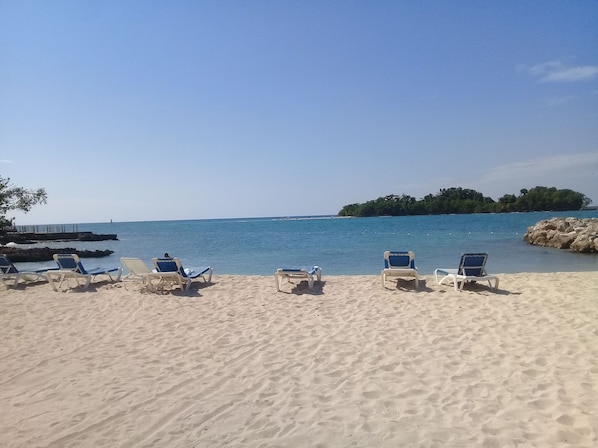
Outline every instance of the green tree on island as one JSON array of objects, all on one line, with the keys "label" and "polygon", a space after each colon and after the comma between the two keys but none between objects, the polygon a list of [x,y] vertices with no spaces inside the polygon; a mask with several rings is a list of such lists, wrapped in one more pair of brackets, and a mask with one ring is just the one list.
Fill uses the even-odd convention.
[{"label": "green tree on island", "polygon": [[569,189],[560,189],[538,186],[529,190],[521,189],[519,197],[512,194],[506,194],[496,201],[474,190],[457,187],[442,189],[435,195],[429,194],[419,200],[407,195],[389,195],[365,202],[345,205],[337,215],[342,216],[353,216],[358,217],[381,216],[428,215],[441,214],[499,213],[511,212],[580,210],[589,205],[592,201],[583,194]]},{"label": "green tree on island", "polygon": [[47,194],[44,188],[40,188],[36,190],[31,190],[15,186],[10,183],[10,178],[4,178],[0,176],[0,230],[13,226],[14,218],[7,218],[6,215],[10,210],[19,210],[26,212],[30,211],[33,206],[37,204],[45,204],[47,200]]}]

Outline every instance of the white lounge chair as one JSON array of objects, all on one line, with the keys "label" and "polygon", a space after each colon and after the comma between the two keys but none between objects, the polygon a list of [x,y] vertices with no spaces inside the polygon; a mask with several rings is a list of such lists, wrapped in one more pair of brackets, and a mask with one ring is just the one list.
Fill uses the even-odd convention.
[{"label": "white lounge chair", "polygon": [[303,279],[307,280],[309,289],[313,290],[314,280],[321,281],[321,275],[322,271],[319,266],[314,266],[310,268],[299,268],[295,267],[285,268],[278,268],[275,274],[275,279],[277,291],[280,291],[282,279],[286,279],[290,281],[292,279]]},{"label": "white lounge chair", "polygon": [[144,261],[138,258],[122,257],[121,262],[126,273],[122,278],[126,290],[126,284],[132,281],[141,282],[142,286],[151,291],[155,291],[162,288],[165,283],[168,283],[178,285],[184,291],[186,284],[176,272],[163,273],[152,270],[146,265]]},{"label": "white lounge chair", "polygon": [[181,289],[187,291],[190,287],[194,279],[198,278],[202,278],[205,283],[211,283],[211,281],[213,270],[210,266],[206,266],[196,269],[184,269],[179,258],[153,258],[153,263],[155,268],[158,273],[173,273],[177,274],[181,283]]},{"label": "white lounge chair", "polygon": [[395,251],[384,251],[384,264],[385,268],[381,271],[381,276],[382,286],[385,287],[386,280],[391,277],[403,277],[414,278],[416,288],[419,288],[419,280],[418,271],[415,265],[415,256],[413,251],[405,251],[401,252]]},{"label": "white lounge chair", "polygon": [[[441,284],[448,280],[453,281],[454,291],[461,291],[466,282],[471,282],[488,281],[489,287],[497,290],[499,283],[499,278],[495,275],[491,275],[487,274],[485,266],[488,257],[488,253],[466,253],[461,255],[459,266],[457,269],[435,269],[434,273],[437,284]],[[494,286],[491,285],[494,281]]]},{"label": "white lounge chair", "polygon": [[0,254],[0,280],[7,286],[11,286],[16,287],[21,280],[24,282],[35,282],[47,280],[46,276],[46,272],[54,268],[48,268],[32,271],[19,271],[9,258],[4,254]]},{"label": "white lounge chair", "polygon": [[[74,279],[78,287],[81,286],[85,289],[89,287],[92,280],[101,275],[107,275],[112,282],[119,281],[122,273],[122,268],[118,267],[106,269],[104,268],[85,269],[77,254],[54,254],[53,257],[59,267],[57,270],[48,271],[46,275],[50,284],[55,291],[58,291],[64,281],[68,283],[69,279]],[[83,280],[82,284],[78,281]],[[58,285],[54,284],[58,281]]]}]

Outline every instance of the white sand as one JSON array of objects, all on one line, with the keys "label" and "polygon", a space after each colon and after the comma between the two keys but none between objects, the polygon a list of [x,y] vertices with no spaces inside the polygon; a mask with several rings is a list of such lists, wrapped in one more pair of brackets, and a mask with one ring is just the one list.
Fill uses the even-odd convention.
[{"label": "white sand", "polygon": [[189,293],[150,294],[133,285],[94,283],[89,291],[54,292],[45,282],[12,290],[0,287],[0,447],[507,447],[598,447],[598,273],[534,274],[502,275],[498,293],[479,284],[457,293],[449,286],[437,286],[429,275],[415,292],[411,281],[399,280],[399,289],[383,289],[377,276],[326,276],[311,294],[303,284],[283,284],[283,292],[276,293],[273,277],[215,276],[211,286],[194,287]]}]

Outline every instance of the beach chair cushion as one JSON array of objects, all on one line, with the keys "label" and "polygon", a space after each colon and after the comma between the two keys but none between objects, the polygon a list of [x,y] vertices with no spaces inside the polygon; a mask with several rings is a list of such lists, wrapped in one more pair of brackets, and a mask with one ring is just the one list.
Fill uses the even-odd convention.
[{"label": "beach chair cushion", "polygon": [[282,279],[290,280],[293,279],[303,279],[307,280],[309,289],[313,291],[314,281],[321,281],[322,269],[318,266],[313,266],[311,267],[288,267],[278,268],[275,274],[275,279],[277,291],[280,291]]},{"label": "beach chair cushion", "polygon": [[469,282],[488,281],[490,289],[497,289],[499,284],[499,276],[487,274],[485,266],[488,258],[488,253],[462,253],[458,269],[451,269],[441,268],[435,269],[434,274],[437,284],[441,284],[448,280],[452,281],[455,291],[461,291],[465,283]]},{"label": "beach chair cushion", "polygon": [[381,272],[381,276],[382,286],[385,287],[385,284],[388,278],[393,277],[406,277],[414,279],[416,288],[419,288],[419,276],[417,268],[415,265],[415,256],[413,251],[384,251],[384,268]]},{"label": "beach chair cushion", "polygon": [[213,268],[209,266],[205,266],[195,269],[188,269],[183,267],[179,258],[173,257],[175,258],[153,258],[152,261],[157,272],[162,273],[176,273],[181,279],[185,286],[185,290],[189,289],[193,280],[197,278],[203,279],[205,283],[211,283],[211,280],[213,272]]},{"label": "beach chair cushion", "polygon": [[[63,282],[74,278],[77,285],[85,289],[89,287],[93,279],[101,275],[107,276],[112,282],[119,281],[122,274],[122,267],[105,268],[99,267],[91,269],[86,269],[81,262],[78,254],[54,254],[53,257],[58,265],[58,270],[48,271],[47,276],[49,282],[54,290],[58,291]],[[83,280],[81,285],[79,280]]]},{"label": "beach chair cushion", "polygon": [[[6,254],[0,254],[0,280],[7,286],[16,287],[21,280],[25,282],[34,282],[47,280],[46,276],[46,272],[54,268],[46,268],[32,271],[30,270],[19,271]],[[10,284],[11,280],[13,284]]]}]

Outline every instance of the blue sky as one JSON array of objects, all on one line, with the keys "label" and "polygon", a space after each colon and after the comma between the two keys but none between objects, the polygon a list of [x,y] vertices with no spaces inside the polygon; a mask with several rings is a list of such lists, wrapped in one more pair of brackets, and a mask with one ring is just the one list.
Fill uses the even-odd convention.
[{"label": "blue sky", "polygon": [[0,0],[0,175],[19,187],[46,189],[49,201],[26,214],[13,212],[17,224],[38,224],[334,214],[345,205],[391,194],[406,194],[419,198],[447,187],[472,188],[495,199],[540,185],[580,191],[598,203],[598,6],[597,0],[559,1],[269,1],[62,1]]}]

